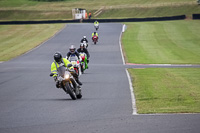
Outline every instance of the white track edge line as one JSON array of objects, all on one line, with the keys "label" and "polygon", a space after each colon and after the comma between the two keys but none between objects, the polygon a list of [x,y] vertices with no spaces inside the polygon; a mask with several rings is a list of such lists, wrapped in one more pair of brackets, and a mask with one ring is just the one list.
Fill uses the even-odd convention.
[{"label": "white track edge line", "polygon": [[[132,115],[137,115],[137,113],[136,102],[134,93],[132,85],[132,82],[128,71],[127,68],[125,69],[129,84],[129,87],[131,95],[132,109],[133,110]],[[123,63],[124,66],[125,64],[125,62],[122,49],[121,42],[122,33],[125,31],[126,26],[124,23],[122,26],[122,30],[120,34],[119,41],[120,50]]]},{"label": "white track edge line", "polygon": [[125,64],[125,60],[123,54],[121,43],[121,37],[124,30],[124,26],[123,24],[122,30],[120,34],[119,41],[120,50],[123,63],[124,66]]},{"label": "white track edge line", "polygon": [[131,92],[132,106],[132,111],[133,109],[132,115],[137,115],[136,101],[135,98],[134,91],[132,90],[134,90],[132,86],[132,82],[128,71],[126,68],[126,73],[128,78],[130,91]]}]

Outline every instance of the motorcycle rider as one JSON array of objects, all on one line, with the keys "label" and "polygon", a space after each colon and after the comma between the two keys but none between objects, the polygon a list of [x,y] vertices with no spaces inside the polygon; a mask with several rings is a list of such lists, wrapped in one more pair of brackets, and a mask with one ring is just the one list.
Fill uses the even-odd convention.
[{"label": "motorcycle rider", "polygon": [[94,25],[98,25],[99,27],[99,22],[96,20],[94,23]]},{"label": "motorcycle rider", "polygon": [[82,44],[85,40],[86,44],[86,49],[88,46],[88,39],[87,41],[86,36],[83,36],[82,40],[81,38],[81,42]]},{"label": "motorcycle rider", "polygon": [[94,26],[97,31],[99,28],[99,22],[97,20],[94,22]]},{"label": "motorcycle rider", "polygon": [[66,56],[66,57],[68,60],[70,56],[73,55],[77,56],[80,61],[80,56],[78,52],[76,51],[76,47],[73,45],[71,45],[69,49],[69,51]]},{"label": "motorcycle rider", "polygon": [[83,43],[83,41],[86,41],[86,43],[88,43],[88,39],[87,41],[86,37],[87,36],[83,36],[82,40],[81,38],[81,43]]},{"label": "motorcycle rider", "polygon": [[82,52],[86,54],[87,56],[87,61],[85,63],[86,65],[86,69],[88,69],[88,67],[89,59],[90,55],[87,49],[86,49],[84,44],[82,42],[80,45],[80,48],[78,49],[77,50],[78,53]]},{"label": "motorcycle rider", "polygon": [[[57,79],[57,68],[61,66],[63,66],[67,67],[68,64],[72,64],[65,58],[62,58],[62,56],[60,52],[56,52],[54,55],[54,62],[52,62],[51,67],[51,73],[55,74],[53,76],[53,77],[56,83],[56,87],[59,88],[60,88],[59,83]],[[79,85],[83,85],[82,84],[79,80],[79,78],[75,71],[74,70],[73,66],[69,68],[71,73],[72,74],[76,81]]]},{"label": "motorcycle rider", "polygon": [[98,33],[97,32],[93,32],[92,35],[92,39],[93,41],[93,37],[96,36],[97,36],[97,42],[98,40]]}]

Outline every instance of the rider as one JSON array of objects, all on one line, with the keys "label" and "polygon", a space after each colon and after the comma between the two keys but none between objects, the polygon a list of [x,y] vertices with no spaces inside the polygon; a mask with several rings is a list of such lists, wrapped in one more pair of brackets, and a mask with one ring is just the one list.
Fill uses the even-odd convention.
[{"label": "rider", "polygon": [[[51,73],[55,74],[53,76],[53,77],[56,82],[56,87],[59,88],[60,88],[59,85],[59,81],[58,83],[57,76],[58,76],[57,73],[57,68],[61,66],[63,66],[67,67],[68,64],[72,64],[65,58],[62,58],[62,56],[60,52],[56,52],[54,55],[54,62],[52,62],[51,67]],[[73,67],[70,67],[70,71],[71,73],[74,77],[76,81],[79,85],[83,85],[82,84],[79,80],[79,78],[75,71],[74,71]]]},{"label": "rider", "polygon": [[93,37],[96,36],[97,36],[97,40],[98,38],[98,34],[99,33],[95,32],[93,33],[92,34],[92,39],[93,41]]},{"label": "rider", "polygon": [[99,22],[96,20],[94,23],[94,25],[99,25]]},{"label": "rider", "polygon": [[87,55],[87,61],[85,61],[86,67],[87,69],[88,67],[89,59],[90,55],[87,49],[86,49],[84,44],[82,42],[80,45],[80,48],[78,49],[77,50],[78,53],[83,52]]},{"label": "rider", "polygon": [[86,43],[88,43],[88,39],[87,41],[86,37],[87,36],[83,36],[82,40],[81,38],[81,43],[83,43],[83,41],[86,41]]},{"label": "rider", "polygon": [[76,49],[74,45],[71,45],[69,49],[69,52],[68,52],[66,57],[67,59],[72,55],[78,56],[77,57],[80,61],[80,56],[78,52],[77,53]]},{"label": "rider", "polygon": [[87,49],[88,45],[88,39],[87,41],[86,36],[83,36],[82,40],[81,38],[81,42],[82,44],[85,40],[86,44],[85,45]]}]

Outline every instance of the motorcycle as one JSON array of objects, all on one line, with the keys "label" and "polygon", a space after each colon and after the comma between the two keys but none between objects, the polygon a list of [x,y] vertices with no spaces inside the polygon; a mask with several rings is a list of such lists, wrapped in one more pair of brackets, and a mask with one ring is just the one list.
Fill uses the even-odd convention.
[{"label": "motorcycle", "polygon": [[75,71],[78,75],[79,77],[81,74],[80,65],[80,61],[79,61],[77,56],[75,55],[71,55],[68,59],[72,64],[74,68]]},{"label": "motorcycle", "polygon": [[[70,95],[70,97],[74,100],[83,98],[82,97],[81,89],[78,86],[77,88],[77,84],[72,74],[71,74],[69,69],[72,65],[73,64],[68,64],[67,69],[65,66],[61,66],[57,69],[58,73],[58,74],[57,78],[59,87],[63,89],[66,93]],[[51,73],[50,76],[52,77],[54,74],[55,73]]]},{"label": "motorcycle", "polygon": [[83,41],[83,43],[86,49],[88,47],[88,43],[85,41]]},{"label": "motorcycle", "polygon": [[92,39],[95,45],[97,43],[98,39],[98,38],[95,34],[92,38]]},{"label": "motorcycle", "polygon": [[99,24],[94,24],[94,26],[96,30],[96,32],[99,28]]},{"label": "motorcycle", "polygon": [[81,71],[83,74],[85,70],[87,66],[86,67],[87,55],[83,52],[78,53],[80,54],[81,58]]}]

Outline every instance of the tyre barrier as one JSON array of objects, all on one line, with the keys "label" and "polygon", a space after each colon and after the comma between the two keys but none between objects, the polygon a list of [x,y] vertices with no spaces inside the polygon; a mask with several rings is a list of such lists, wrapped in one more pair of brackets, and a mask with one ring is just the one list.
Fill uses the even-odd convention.
[{"label": "tyre barrier", "polygon": [[46,24],[61,23],[78,23],[81,21],[79,20],[47,20],[45,21],[2,21],[1,20],[0,25],[11,25],[26,24]]},{"label": "tyre barrier", "polygon": [[161,21],[176,20],[182,20],[186,18],[186,15],[182,15],[178,16],[165,17],[161,17],[145,18],[134,18],[118,19],[90,19],[84,20],[82,21],[87,23],[90,22],[94,22],[96,20],[99,22],[138,22],[153,21]]},{"label": "tyre barrier", "polygon": [[143,18],[133,18],[117,19],[84,19],[80,21],[81,20],[54,20],[38,21],[2,21],[1,20],[0,25],[10,25],[27,24],[45,24],[62,23],[81,23],[79,22],[88,23],[92,23],[96,20],[102,23],[117,22],[137,22],[154,21],[163,21],[178,20],[182,20],[186,18],[186,15],[181,15],[179,16],[162,17]]},{"label": "tyre barrier", "polygon": [[200,14],[193,14],[193,19],[200,19]]}]

